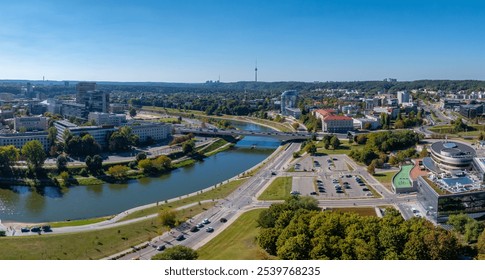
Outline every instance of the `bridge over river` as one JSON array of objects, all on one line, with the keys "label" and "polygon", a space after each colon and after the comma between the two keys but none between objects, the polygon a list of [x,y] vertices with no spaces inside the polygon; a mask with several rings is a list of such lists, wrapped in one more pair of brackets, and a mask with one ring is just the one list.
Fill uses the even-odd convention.
[{"label": "bridge over river", "polygon": [[282,141],[301,140],[305,140],[312,137],[314,133],[306,132],[290,132],[270,131],[266,132],[260,131],[242,130],[230,129],[225,130],[221,129],[213,129],[191,128],[185,128],[177,127],[174,132],[184,134],[193,133],[194,135],[209,136],[234,136],[232,137],[241,136],[254,136],[269,137],[281,140]]}]

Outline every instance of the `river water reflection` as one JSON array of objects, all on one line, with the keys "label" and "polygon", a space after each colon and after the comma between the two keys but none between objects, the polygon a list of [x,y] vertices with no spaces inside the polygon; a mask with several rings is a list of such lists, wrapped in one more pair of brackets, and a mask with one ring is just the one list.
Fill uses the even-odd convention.
[{"label": "river water reflection", "polygon": [[[156,178],[144,178],[137,180],[131,180],[124,184],[106,184],[94,186],[71,186],[67,192],[61,193],[57,187],[45,187],[37,190],[26,186],[0,187],[0,221],[38,222],[88,218],[115,214],[137,206],[177,197],[200,190],[230,178],[250,168],[263,160],[279,145],[279,141],[265,137],[250,137],[239,141],[235,148],[212,156],[191,166],[179,169]],[[241,129],[257,131],[270,131],[267,128],[251,124],[236,124]]]}]

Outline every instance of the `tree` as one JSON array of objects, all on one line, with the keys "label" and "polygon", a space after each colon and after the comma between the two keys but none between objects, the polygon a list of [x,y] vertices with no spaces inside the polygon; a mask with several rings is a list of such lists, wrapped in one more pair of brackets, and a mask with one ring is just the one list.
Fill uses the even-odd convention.
[{"label": "tree", "polygon": [[376,165],[375,167],[375,162],[372,162],[369,166],[368,164],[367,171],[367,172],[371,174],[372,175],[376,174],[375,173],[375,171]]},{"label": "tree", "polygon": [[88,156],[86,157],[85,162],[89,171],[90,172],[95,175],[102,173],[102,163],[103,161],[101,157],[102,156],[96,155],[91,158],[92,157]]},{"label": "tree", "polygon": [[176,245],[178,246],[171,247],[167,249],[163,252],[152,257],[152,260],[196,260],[198,257],[198,253],[194,250],[188,247],[187,247],[180,245]]},{"label": "tree", "polygon": [[187,155],[191,155],[195,150],[195,142],[191,140],[189,141],[187,141],[182,144],[182,149],[183,153]]},{"label": "tree", "polygon": [[52,126],[48,128],[48,134],[47,138],[49,143],[49,146],[51,146],[55,145],[55,143],[57,135],[57,128],[54,126]]},{"label": "tree", "polygon": [[163,209],[165,210],[161,210],[158,214],[158,219],[161,225],[171,228],[175,227],[177,223],[177,219],[176,212],[172,210],[168,209]]},{"label": "tree", "polygon": [[162,172],[160,171],[165,171],[171,168],[171,159],[168,157],[164,155],[162,155],[156,158],[157,159],[152,160],[152,165],[157,171]]},{"label": "tree", "polygon": [[33,140],[28,142],[23,146],[21,151],[22,155],[26,158],[26,160],[29,165],[29,167],[31,167],[36,170],[40,168],[43,164],[46,159],[46,154],[43,146],[39,140]]},{"label": "tree", "polygon": [[419,154],[419,157],[422,158],[427,157],[429,153],[426,147],[423,147],[423,148]]},{"label": "tree", "polygon": [[60,173],[60,177],[63,181],[64,185],[67,185],[68,180],[70,176],[68,172],[67,171],[63,171]]},{"label": "tree", "polygon": [[153,165],[151,160],[149,159],[143,159],[138,162],[138,168],[142,170],[147,173],[152,171]]},{"label": "tree", "polygon": [[68,161],[66,157],[63,155],[59,155],[56,160],[56,163],[58,171],[59,172],[67,171],[67,165]]},{"label": "tree", "polygon": [[3,171],[9,171],[14,162],[18,160],[19,154],[19,149],[12,145],[8,145],[6,146],[1,146],[0,149],[0,170]]},{"label": "tree", "polygon": [[335,135],[330,139],[330,143],[335,151],[337,149],[340,147],[340,141],[336,135]]},{"label": "tree", "polygon": [[136,157],[136,161],[138,162],[147,158],[147,157],[146,153],[142,152],[141,152],[137,154]]},{"label": "tree", "polygon": [[129,167],[121,165],[116,165],[109,167],[109,169],[107,170],[107,174],[119,180],[121,180],[125,179],[126,175],[126,174],[130,169]]},{"label": "tree", "polygon": [[127,126],[123,126],[116,131],[111,134],[109,138],[108,145],[109,150],[111,151],[124,150],[128,150],[130,149],[132,145],[136,145],[139,139],[138,135],[133,134],[131,128]]},{"label": "tree", "polygon": [[136,109],[132,107],[131,109],[130,107],[129,114],[132,119],[133,118],[137,115],[137,113]]},{"label": "tree", "polygon": [[317,150],[317,149],[314,143],[312,142],[311,142],[307,144],[305,148],[306,152],[308,152],[311,156],[312,154],[312,156],[316,154]]},{"label": "tree", "polygon": [[483,254],[485,254],[485,230],[483,230],[477,241],[477,245],[478,253]]}]

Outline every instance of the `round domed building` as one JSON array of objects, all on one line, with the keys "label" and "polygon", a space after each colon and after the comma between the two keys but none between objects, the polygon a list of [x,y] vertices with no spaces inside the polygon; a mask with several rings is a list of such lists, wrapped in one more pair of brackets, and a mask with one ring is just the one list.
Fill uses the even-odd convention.
[{"label": "round domed building", "polygon": [[436,142],[431,145],[430,150],[431,157],[436,165],[441,168],[447,170],[467,169],[470,167],[474,157],[476,157],[476,152],[473,147],[460,142],[444,141],[439,141],[441,142]]}]

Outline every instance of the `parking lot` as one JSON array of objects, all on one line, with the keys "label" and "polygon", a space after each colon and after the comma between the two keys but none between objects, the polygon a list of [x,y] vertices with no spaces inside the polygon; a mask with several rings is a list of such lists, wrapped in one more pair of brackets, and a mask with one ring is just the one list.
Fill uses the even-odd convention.
[{"label": "parking lot", "polygon": [[296,191],[302,195],[309,195],[314,196],[318,199],[361,198],[366,198],[373,197],[369,184],[361,176],[350,174],[352,170],[349,170],[346,157],[342,155],[326,155],[324,156],[306,156],[295,163],[293,167],[296,172],[314,172],[315,176],[305,177],[294,177],[292,191]]},{"label": "parking lot", "polygon": [[293,177],[292,186],[292,191],[295,191],[302,195],[313,195],[310,193],[315,192],[314,183],[314,178],[312,177]]},{"label": "parking lot", "polygon": [[303,158],[293,165],[294,171],[314,171],[318,172],[333,171],[341,172],[348,171],[348,167],[344,159],[339,155],[327,155],[325,156],[309,156]]},{"label": "parking lot", "polygon": [[[368,186],[360,176],[358,178],[354,175],[325,174],[317,177],[316,181],[316,187],[319,197],[332,198],[360,198],[371,197],[372,194]],[[360,182],[356,179],[360,178]]]}]

